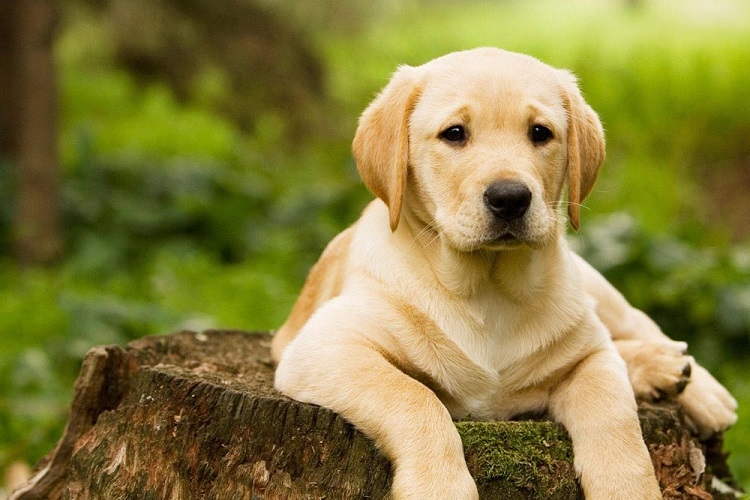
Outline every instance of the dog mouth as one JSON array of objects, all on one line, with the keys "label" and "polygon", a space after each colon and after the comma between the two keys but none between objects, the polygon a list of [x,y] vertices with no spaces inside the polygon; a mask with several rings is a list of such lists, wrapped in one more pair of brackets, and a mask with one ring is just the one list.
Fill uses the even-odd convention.
[{"label": "dog mouth", "polygon": [[541,232],[535,227],[531,225],[525,220],[519,220],[515,223],[507,224],[494,224],[489,227],[480,246],[489,250],[507,250],[516,249],[522,247],[527,247],[531,249],[539,249],[547,240],[548,232]]},{"label": "dog mouth", "polygon": [[495,241],[502,243],[516,241],[520,240],[519,239],[514,233],[510,232],[502,233],[499,237],[495,238]]},{"label": "dog mouth", "polygon": [[488,237],[482,246],[487,249],[492,250],[497,250],[508,249],[530,244],[520,231],[510,231],[510,230],[494,234]]},{"label": "dog mouth", "polygon": [[512,250],[526,247],[537,250],[546,240],[545,236],[547,232],[540,231],[538,225],[527,216],[511,221],[504,221],[494,218],[481,220],[471,219],[463,219],[470,221],[451,225],[439,232],[444,233],[451,246],[460,251],[469,252],[480,250],[495,251]]}]

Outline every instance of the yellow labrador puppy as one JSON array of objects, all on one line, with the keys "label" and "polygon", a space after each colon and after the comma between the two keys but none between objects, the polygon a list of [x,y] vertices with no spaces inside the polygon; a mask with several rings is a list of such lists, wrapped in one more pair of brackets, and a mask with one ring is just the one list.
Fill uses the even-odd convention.
[{"label": "yellow labrador puppy", "polygon": [[[526,412],[543,412],[564,425],[572,437],[576,468],[587,499],[653,499],[662,498],[639,426],[634,393],[654,397],[680,393],[691,373],[698,376],[708,399],[697,397],[691,416],[697,428],[708,432],[726,427],[735,419],[732,397],[684,354],[685,344],[669,341],[646,316],[632,308],[603,278],[570,250],[564,238],[565,205],[573,227],[579,227],[579,203],[590,191],[604,157],[604,136],[598,117],[583,100],[572,75],[528,56],[487,48],[450,54],[418,67],[401,67],[361,117],[352,148],[363,180],[376,197],[356,223],[333,240],[311,272],[292,313],[273,339],[272,354],[277,364],[275,387],[289,397],[333,409],[371,437],[394,464],[394,498],[477,499],[477,490],[465,463],[461,442],[452,419],[507,419]],[[623,355],[618,354],[610,334],[622,344]],[[633,365],[630,381],[623,357]],[[568,203],[563,202],[564,185],[568,185]],[[706,408],[719,401],[722,411]]]}]

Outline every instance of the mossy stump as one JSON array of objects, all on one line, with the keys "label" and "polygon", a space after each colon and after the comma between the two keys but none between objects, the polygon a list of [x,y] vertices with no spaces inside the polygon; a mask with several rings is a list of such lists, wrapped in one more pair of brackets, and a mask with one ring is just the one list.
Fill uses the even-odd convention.
[{"label": "mossy stump", "polygon": [[[105,498],[110,499],[256,499],[265,498],[354,499],[387,497],[391,478],[390,465],[369,439],[330,410],[289,400],[272,389],[273,370],[269,357],[269,335],[231,331],[186,332],[137,340],[122,348],[116,346],[96,347],[86,356],[78,380],[66,430],[55,448],[37,465],[32,479],[12,495],[11,499]],[[480,422],[457,422],[464,445],[467,462],[483,499],[572,499],[583,498],[573,472],[571,442],[562,426],[548,421]],[[711,498],[712,478],[729,479],[720,436],[701,443],[687,431],[678,408],[673,405],[640,405],[641,424],[666,498]]]}]

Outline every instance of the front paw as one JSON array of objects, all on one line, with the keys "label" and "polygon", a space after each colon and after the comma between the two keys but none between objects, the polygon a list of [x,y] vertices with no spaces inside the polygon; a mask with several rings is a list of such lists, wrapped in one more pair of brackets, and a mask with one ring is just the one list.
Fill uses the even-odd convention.
[{"label": "front paw", "polygon": [[445,499],[468,500],[478,500],[479,496],[475,482],[465,465],[442,471],[438,469],[438,464],[421,464],[420,467],[410,468],[397,466],[394,477],[391,494],[394,500],[410,499],[440,500]]},{"label": "front paw", "polygon": [[692,380],[685,390],[677,399],[678,403],[684,408],[687,423],[698,435],[701,439],[705,439],[718,432],[724,431],[736,422],[737,418],[736,410],[738,406],[737,402],[725,388],[705,369],[693,362],[692,371]]},{"label": "front paw", "polygon": [[694,362],[692,357],[686,354],[688,344],[668,340],[661,341],[620,340],[615,342],[618,351],[626,363],[630,381],[637,399],[649,401],[654,401],[674,398],[683,392],[690,384]]}]

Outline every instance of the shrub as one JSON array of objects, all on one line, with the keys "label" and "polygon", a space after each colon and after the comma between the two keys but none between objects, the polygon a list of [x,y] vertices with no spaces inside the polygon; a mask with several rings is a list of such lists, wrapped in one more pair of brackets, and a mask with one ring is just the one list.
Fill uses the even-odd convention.
[{"label": "shrub", "polygon": [[698,359],[712,368],[722,359],[744,359],[750,349],[750,282],[747,278],[750,273],[750,246],[722,247],[694,246],[675,236],[666,234],[649,234],[631,217],[622,213],[616,213],[589,221],[584,225],[581,237],[571,237],[572,243],[582,255],[605,275],[626,297],[633,305],[650,315],[671,338],[687,340]]}]

